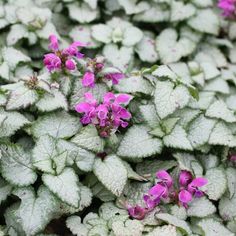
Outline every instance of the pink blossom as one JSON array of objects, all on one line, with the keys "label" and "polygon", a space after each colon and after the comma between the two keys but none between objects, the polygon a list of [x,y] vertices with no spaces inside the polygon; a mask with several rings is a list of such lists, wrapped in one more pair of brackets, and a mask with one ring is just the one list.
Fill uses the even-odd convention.
[{"label": "pink blossom", "polygon": [[151,195],[145,194],[143,197],[144,203],[145,201],[146,206],[149,211],[155,208],[160,202],[160,198],[158,197],[153,196]]},{"label": "pink blossom", "polygon": [[223,12],[221,13],[226,17],[231,17],[231,18],[235,16],[236,14],[236,0],[219,0],[218,5],[219,8],[222,9]]},{"label": "pink blossom", "polygon": [[144,219],[146,213],[146,209],[141,207],[142,206],[137,205],[133,207],[134,206],[128,205],[127,208],[129,214],[132,218],[140,220]]},{"label": "pink blossom", "polygon": [[232,164],[236,164],[236,155],[231,155],[229,159],[230,160]]},{"label": "pink blossom", "polygon": [[167,186],[169,188],[173,185],[173,181],[171,176],[164,170],[161,170],[156,173],[156,177],[159,179],[162,184]]},{"label": "pink blossom", "polygon": [[50,72],[64,68],[71,71],[76,69],[76,63],[74,59],[73,61],[73,57],[82,58],[83,54],[78,50],[78,47],[82,47],[86,45],[85,44],[80,42],[74,42],[67,48],[63,50],[60,50],[59,47],[58,39],[55,34],[54,36],[53,34],[49,36],[49,41],[50,41],[49,45],[49,49],[50,49],[54,52],[44,55],[44,64]]},{"label": "pink blossom", "polygon": [[96,106],[97,104],[93,97],[91,93],[86,93],[85,96],[85,102],[80,103],[75,106],[75,110],[79,113],[84,113],[84,114],[80,121],[81,121],[82,124],[86,125],[91,123],[94,121],[92,120],[96,118]]},{"label": "pink blossom", "polygon": [[93,88],[95,85],[95,76],[93,72],[87,71],[84,75],[82,79],[82,83],[84,87],[88,87]]},{"label": "pink blossom", "polygon": [[66,59],[65,65],[68,70],[75,70],[76,66],[76,64],[74,60],[72,59],[68,59],[67,61]]},{"label": "pink blossom", "polygon": [[180,191],[178,196],[179,200],[184,207],[187,208],[187,204],[192,201],[192,194],[186,190],[182,190]]},{"label": "pink blossom", "polygon": [[128,124],[127,121],[131,118],[131,114],[121,105],[124,103],[128,103],[131,98],[128,94],[121,94],[117,96],[110,92],[109,92],[104,95],[103,102],[99,105],[93,97],[91,93],[85,93],[85,102],[80,103],[75,106],[75,110],[80,113],[83,113],[83,117],[81,119],[81,123],[85,125],[86,124],[94,124],[99,131],[100,136],[105,137],[109,136],[111,133],[116,131],[120,126],[125,128]]},{"label": "pink blossom", "polygon": [[200,189],[199,191],[199,187],[201,187],[207,184],[208,182],[205,178],[199,177],[197,178],[196,178],[189,184],[187,190],[188,188],[188,191],[196,197],[201,197],[204,195],[204,191],[203,193]]},{"label": "pink blossom", "polygon": [[48,53],[50,54],[45,54],[44,57],[44,61],[43,59],[44,64],[50,72],[53,71],[61,69],[61,65],[62,63],[60,58],[53,53]]},{"label": "pink blossom", "polygon": [[179,178],[179,183],[181,187],[185,187],[191,182],[193,178],[192,179],[192,174],[188,171],[184,170],[182,171],[181,172]]},{"label": "pink blossom", "polygon": [[49,49],[53,50],[51,51],[55,51],[59,50],[59,45],[58,40],[56,36],[57,35],[53,35],[53,34],[49,36],[50,44],[49,45]]},{"label": "pink blossom", "polygon": [[73,42],[70,46],[62,51],[62,54],[65,55],[70,56],[74,56],[80,59],[81,58],[83,58],[84,54],[81,53],[78,49],[78,47],[83,47],[87,44],[85,44],[81,42]]},{"label": "pink blossom", "polygon": [[108,73],[110,74],[105,74],[105,78],[108,80],[111,80],[114,85],[118,84],[120,79],[123,79],[125,77],[123,73]]}]

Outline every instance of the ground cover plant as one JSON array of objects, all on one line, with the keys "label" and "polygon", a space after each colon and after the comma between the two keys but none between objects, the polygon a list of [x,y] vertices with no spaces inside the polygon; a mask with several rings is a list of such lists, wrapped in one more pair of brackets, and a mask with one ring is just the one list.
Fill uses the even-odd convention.
[{"label": "ground cover plant", "polygon": [[54,0],[1,0],[0,6],[0,235],[16,236],[74,235],[81,236],[198,236],[232,236],[236,234],[236,36],[236,2],[231,0]]}]

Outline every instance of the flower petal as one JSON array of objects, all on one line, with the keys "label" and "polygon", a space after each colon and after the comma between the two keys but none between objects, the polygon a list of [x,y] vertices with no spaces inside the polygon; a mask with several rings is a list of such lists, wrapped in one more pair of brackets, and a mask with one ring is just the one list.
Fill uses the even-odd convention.
[{"label": "flower petal", "polygon": [[179,192],[178,197],[179,197],[179,201],[183,203],[187,203],[191,201],[192,199],[192,194],[186,190],[183,190]]}]

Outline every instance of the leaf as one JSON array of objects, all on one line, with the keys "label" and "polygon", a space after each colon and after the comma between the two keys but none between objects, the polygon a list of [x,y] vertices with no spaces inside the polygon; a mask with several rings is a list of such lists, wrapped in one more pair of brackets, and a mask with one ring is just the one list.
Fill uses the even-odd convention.
[{"label": "leaf", "polygon": [[201,111],[199,110],[197,110],[189,108],[186,108],[179,110],[176,112],[175,111],[175,116],[179,117],[179,119],[178,124],[182,126],[185,130],[188,130],[188,128],[191,122],[201,114]]},{"label": "leaf", "polygon": [[48,135],[44,135],[46,136],[41,136],[36,143],[36,144],[33,150],[33,165],[37,168],[42,171],[53,175],[58,174],[62,172],[66,164],[67,155],[68,155],[67,151],[64,150],[57,147],[56,139]]},{"label": "leaf", "polygon": [[160,219],[170,224],[175,226],[185,233],[187,234],[191,234],[191,230],[189,226],[185,221],[181,220],[176,217],[166,213],[158,213],[160,214],[156,214],[156,218],[159,219]]},{"label": "leaf", "polygon": [[131,47],[138,43],[139,42],[140,42],[143,37],[143,33],[140,29],[136,27],[131,26],[129,27],[128,27],[124,30],[122,43],[123,43],[124,46]]},{"label": "leaf", "polygon": [[78,167],[79,168],[84,171],[89,172],[87,171],[92,171],[94,163],[95,158],[95,154],[91,152],[86,150],[79,147],[78,147],[76,155],[75,162]]},{"label": "leaf", "polygon": [[108,26],[104,24],[99,24],[92,26],[91,31],[91,33],[94,39],[96,39],[96,40],[105,44],[111,43],[112,39],[112,28],[111,28]]},{"label": "leaf", "polygon": [[19,146],[11,144],[12,145],[4,145],[0,146],[1,154],[2,156],[0,162],[2,176],[9,182],[14,185],[21,186],[26,186],[32,184],[36,181],[37,177],[37,175],[33,167],[30,153],[26,152]]},{"label": "leaf", "polygon": [[206,9],[198,10],[196,16],[193,16],[188,22],[189,26],[190,26],[194,29],[204,33],[208,33],[210,34],[217,35],[219,31],[219,25],[220,27],[219,19],[215,13],[214,12],[214,11],[209,8],[210,9]]},{"label": "leaf", "polygon": [[108,87],[103,83],[96,83],[96,86],[93,88],[84,88],[80,80],[78,80],[74,85],[74,86],[71,97],[70,98],[70,106],[71,110],[74,110],[75,105],[79,103],[84,101],[84,94],[89,91],[89,92],[93,94],[94,98],[99,102],[101,102],[105,93],[108,92]]},{"label": "leaf", "polygon": [[88,23],[96,19],[98,15],[98,13],[97,9],[91,9],[87,4],[83,3],[79,4],[80,3],[72,3],[67,5],[69,12],[70,18],[74,20],[79,22],[80,23]]},{"label": "leaf", "polygon": [[141,181],[146,181],[146,179],[140,175],[136,173],[128,162],[124,161],[122,161],[122,162],[125,167],[127,171],[128,179],[131,179]]},{"label": "leaf", "polygon": [[219,164],[219,159],[216,155],[208,154],[206,155],[204,155],[198,156],[198,158],[203,166],[205,170],[207,170],[218,166]]},{"label": "leaf", "polygon": [[82,42],[87,43],[87,48],[95,48],[99,47],[101,43],[93,39],[91,33],[91,26],[89,25],[81,25],[73,27],[69,34],[71,38],[75,41],[77,40]]},{"label": "leaf", "polygon": [[189,205],[189,209],[188,207],[187,212],[188,216],[193,217],[197,217],[201,218],[206,217],[216,212],[216,208],[206,197],[203,197],[199,198],[195,198]]},{"label": "leaf", "polygon": [[150,127],[154,128],[159,125],[159,119],[156,113],[156,110],[154,105],[141,105],[139,108],[144,119]]},{"label": "leaf", "polygon": [[183,153],[178,152],[178,153],[173,154],[174,158],[176,158],[176,159],[178,163],[180,171],[181,170],[186,170],[191,172],[193,171],[192,168],[192,163],[197,161],[195,157],[192,155],[188,153],[183,152]]},{"label": "leaf", "polygon": [[99,235],[108,235],[109,231],[107,226],[105,225],[96,225],[92,227],[89,231],[88,236]]},{"label": "leaf", "polygon": [[234,147],[236,146],[236,138],[232,133],[230,128],[224,123],[220,121],[215,125],[215,126],[212,131],[210,136],[209,143],[209,144],[214,145],[221,145],[225,146]]},{"label": "leaf", "polygon": [[180,109],[184,107],[188,104],[189,98],[190,98],[188,90],[183,85],[179,85],[174,88],[174,84],[170,82],[164,82],[158,81],[156,84],[156,88],[154,98],[154,100],[157,112],[160,118],[162,119],[173,113],[178,109]]},{"label": "leaf", "polygon": [[31,59],[20,51],[15,49],[12,47],[4,47],[2,50],[2,56],[5,62],[7,62],[9,66],[11,69],[15,69],[18,63],[23,62],[27,62],[31,61]]},{"label": "leaf", "polygon": [[116,196],[103,185],[98,179],[95,175],[91,174],[89,176],[88,174],[86,181],[91,188],[93,195],[94,196],[100,199],[101,201],[106,202],[112,201],[116,199]]},{"label": "leaf", "polygon": [[1,203],[7,199],[7,197],[11,194],[12,190],[12,186],[10,185],[5,181],[1,178],[0,179],[0,206],[1,204]]},{"label": "leaf", "polygon": [[199,96],[199,100],[194,100],[192,99],[189,104],[188,104],[191,108],[196,109],[206,110],[210,105],[213,101],[215,97],[214,98],[215,94],[214,92],[200,91]]},{"label": "leaf", "polygon": [[226,190],[227,186],[227,180],[226,175],[223,169],[219,168],[214,168],[207,170],[207,171],[204,177],[206,178],[208,182],[207,185],[203,186],[201,190],[205,191],[209,198],[209,199],[214,200],[219,200]]},{"label": "leaf", "polygon": [[143,224],[140,221],[136,220],[131,220],[129,219],[124,222],[120,221],[116,221],[112,223],[112,229],[115,235],[119,235],[136,236],[141,236],[144,228]]},{"label": "leaf", "polygon": [[[169,20],[169,10],[165,8],[167,7],[164,5],[165,6],[158,4],[152,4],[149,9],[145,10],[145,11],[135,15],[133,19],[134,21],[143,22],[153,23],[167,21]],[[126,0],[122,0],[124,1]]]},{"label": "leaf", "polygon": [[134,94],[136,93],[151,94],[153,90],[153,88],[149,81],[144,78],[141,76],[131,76],[120,81],[118,85],[115,86],[115,89],[120,92],[123,93],[130,93]]},{"label": "leaf", "polygon": [[149,9],[149,7],[148,3],[147,3],[143,1],[139,2],[136,0],[118,0],[118,2],[124,9],[126,13],[126,14],[130,15],[131,14],[136,14],[144,11],[145,10]]},{"label": "leaf", "polygon": [[213,6],[213,1],[211,0],[207,0],[203,1],[199,0],[194,0],[192,1],[196,6],[206,8],[204,7],[209,7]]},{"label": "leaf", "polygon": [[12,25],[10,31],[7,36],[7,45],[10,46],[14,45],[15,44],[20,40],[23,38],[27,37],[28,31],[28,30],[25,25],[19,24],[14,24],[16,25]]},{"label": "leaf", "polygon": [[217,100],[219,101],[216,101],[208,108],[206,112],[206,116],[213,118],[216,118],[224,120],[226,122],[236,122],[236,118],[233,112],[234,111],[229,110],[227,106],[222,100]]},{"label": "leaf", "polygon": [[220,223],[213,219],[202,219],[198,224],[198,225],[202,230],[205,236],[223,236],[221,235],[233,236],[234,234],[232,233],[227,229]]},{"label": "leaf", "polygon": [[188,38],[186,37],[181,37],[178,41],[178,35],[177,33],[174,29],[170,28],[166,28],[168,29],[163,30],[158,36],[156,40],[156,47],[161,59],[164,64],[166,64],[179,61],[180,57],[186,56],[192,53],[196,47],[195,43]]},{"label": "leaf", "polygon": [[103,139],[97,135],[99,134],[98,133],[96,129],[93,125],[89,125],[87,126],[82,128],[78,134],[71,139],[71,141],[81,147],[94,152],[98,153],[103,151],[105,143]]},{"label": "leaf", "polygon": [[7,62],[3,62],[0,66],[0,77],[6,80],[9,80],[10,78],[10,69]]},{"label": "leaf", "polygon": [[183,206],[173,205],[170,210],[171,210],[171,215],[172,215],[182,220],[186,220],[187,218],[187,212],[185,208]]},{"label": "leaf", "polygon": [[139,57],[142,61],[147,62],[153,63],[157,61],[159,57],[155,47],[155,41],[151,35],[144,35],[140,42],[136,45],[135,50]]},{"label": "leaf", "polygon": [[195,7],[191,4],[185,4],[181,2],[172,2],[171,7],[171,14],[170,18],[171,22],[181,21],[189,18],[194,15],[196,11]]},{"label": "leaf", "polygon": [[22,226],[27,236],[28,235],[34,235],[43,230],[48,223],[56,216],[57,216],[57,212],[59,208],[59,204],[58,201],[54,195],[52,195],[46,187],[41,186],[39,189],[36,198],[35,194],[31,188],[22,188],[14,190],[14,194],[21,198],[21,202],[20,206],[18,210],[20,218],[22,222]]},{"label": "leaf", "polygon": [[128,213],[126,209],[123,209],[118,207],[112,202],[106,202],[108,203],[104,203],[100,206],[99,211],[99,216],[106,221],[112,219],[110,218],[114,218],[114,217],[119,215],[122,216],[128,216]]},{"label": "leaf", "polygon": [[147,175],[151,175],[154,179],[157,171],[162,170],[167,170],[171,169],[177,165],[176,161],[172,160],[169,161],[165,160],[166,161],[158,160],[145,160],[144,162],[138,163],[136,169],[137,173],[143,176]]},{"label": "leaf", "polygon": [[32,132],[35,137],[40,137],[47,134],[53,136],[51,137],[60,138],[68,138],[72,136],[77,133],[81,126],[79,119],[65,112],[62,112],[58,111],[58,112],[47,114],[40,117],[33,123],[32,128]]},{"label": "leaf", "polygon": [[19,234],[21,235],[25,235],[25,233],[22,227],[22,224],[20,216],[18,209],[20,204],[19,205],[19,202],[12,204],[11,206],[7,208],[4,214],[5,221],[8,229],[9,229],[9,232],[8,232],[10,236],[18,236]]},{"label": "leaf", "polygon": [[152,231],[146,235],[149,236],[177,236],[176,227],[172,225],[164,225],[166,226],[156,227],[154,228],[153,231]]},{"label": "leaf", "polygon": [[0,108],[0,137],[7,137],[13,135],[14,133],[25,125],[29,124],[30,123],[28,119],[20,113],[12,111],[4,111],[4,109]]},{"label": "leaf", "polygon": [[187,133],[186,132],[180,125],[176,125],[175,127],[170,134],[166,135],[163,139],[164,144],[168,147],[178,148],[180,149],[189,150],[193,150],[192,146],[187,137]]},{"label": "leaf", "polygon": [[212,119],[207,118],[203,115],[199,115],[189,126],[189,131],[188,138],[194,148],[200,147],[201,146],[207,143],[211,133],[216,123],[216,121]]},{"label": "leaf", "polygon": [[86,226],[87,225],[85,225],[81,223],[81,218],[78,216],[72,216],[68,217],[66,221],[66,225],[70,230],[73,234],[73,235],[82,236],[88,235],[88,230]]},{"label": "leaf", "polygon": [[6,109],[9,110],[18,110],[22,108],[25,108],[35,103],[39,98],[39,96],[35,90],[32,90],[30,89],[21,82],[17,83],[18,86],[15,89],[11,91],[6,105]]},{"label": "leaf", "polygon": [[35,104],[38,109],[43,112],[47,112],[55,110],[59,108],[66,110],[68,109],[68,106],[66,98],[63,93],[57,90],[52,90],[52,93],[45,93],[43,97],[39,99],[39,101]]},{"label": "leaf", "polygon": [[217,79],[211,80],[205,85],[204,90],[207,91],[218,92],[224,94],[228,94],[230,93],[229,88],[229,86],[227,82],[218,77],[216,78]]},{"label": "leaf", "polygon": [[234,168],[230,167],[226,169],[227,183],[228,184],[229,198],[232,198],[236,193],[236,181],[234,177],[236,174],[236,170]]},{"label": "leaf", "polygon": [[236,216],[236,198],[234,195],[232,198],[226,197],[228,196],[224,196],[220,199],[219,204],[219,211],[220,215],[224,221],[227,221],[234,220]]},{"label": "leaf", "polygon": [[64,202],[75,207],[79,207],[80,193],[79,195],[80,190],[78,184],[79,179],[78,178],[73,169],[69,168],[65,168],[62,173],[58,174],[60,175],[55,176],[48,174],[43,174],[42,179],[43,182],[49,189],[51,191],[55,194]]},{"label": "leaf", "polygon": [[119,156],[133,158],[141,158],[150,156],[161,152],[162,147],[162,143],[159,139],[155,138],[148,134],[149,129],[145,126],[141,125],[135,125],[128,130],[121,142],[117,153]]},{"label": "leaf", "polygon": [[107,189],[117,196],[119,196],[122,192],[127,180],[127,171],[121,160],[116,156],[114,155],[110,155],[112,156],[107,156],[103,162],[101,159],[95,159],[93,170],[98,179],[102,182]]},{"label": "leaf", "polygon": [[126,71],[132,63],[133,59],[133,49],[130,47],[121,46],[119,49],[117,45],[113,44],[107,44],[103,49],[103,54],[107,59],[109,63],[123,71]]}]

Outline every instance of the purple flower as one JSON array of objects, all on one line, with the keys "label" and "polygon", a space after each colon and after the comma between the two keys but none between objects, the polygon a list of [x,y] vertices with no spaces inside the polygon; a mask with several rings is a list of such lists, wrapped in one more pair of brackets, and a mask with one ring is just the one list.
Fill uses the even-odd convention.
[{"label": "purple flower", "polygon": [[59,50],[59,45],[58,41],[57,36],[52,34],[52,35],[49,36],[50,44],[49,45],[49,49],[53,50],[51,51],[55,51]]},{"label": "purple flower", "polygon": [[201,187],[207,184],[208,182],[205,178],[199,177],[197,178],[196,178],[189,184],[187,188],[190,193],[194,195],[194,196],[198,198],[203,196],[204,194],[205,193],[200,190],[199,191],[199,187]]},{"label": "purple flower", "polygon": [[160,198],[146,194],[143,196],[143,199],[145,203],[148,210],[149,211],[155,208],[160,202]]},{"label": "purple flower", "polygon": [[93,72],[87,71],[84,75],[82,79],[82,83],[84,87],[88,87],[93,88],[95,85],[95,76]]},{"label": "purple flower", "polygon": [[43,59],[44,64],[50,72],[52,71],[61,69],[61,65],[62,63],[60,58],[53,53],[49,53],[49,54],[44,55],[44,61]]},{"label": "purple flower", "polygon": [[[128,125],[127,119],[128,121],[131,117],[131,115],[121,104],[127,104],[132,96],[125,94],[121,94],[117,96],[110,92],[109,92],[104,95],[103,104],[97,104],[97,101],[93,97],[91,93],[85,93],[85,102],[80,103],[75,106],[75,110],[79,113],[83,113],[83,117],[81,119],[81,123],[85,125],[88,124],[94,124],[97,128],[99,132],[100,136],[105,137],[109,136],[111,133],[116,131],[120,127],[118,126],[125,127]],[[83,79],[83,83],[90,85],[94,80],[90,78],[90,74],[87,74]],[[91,73],[93,72],[86,72]]]},{"label": "purple flower", "polygon": [[124,78],[125,77],[123,73],[108,73],[110,74],[105,74],[105,78],[108,80],[111,80],[113,85],[115,85],[119,83],[119,80]]},{"label": "purple flower", "polygon": [[231,155],[229,159],[232,164],[236,164],[236,155]]},{"label": "purple flower", "polygon": [[49,36],[49,41],[50,41],[49,45],[49,49],[50,49],[54,52],[44,55],[44,64],[50,72],[56,70],[63,68],[67,68],[66,69],[71,71],[76,69],[76,63],[74,59],[73,61],[73,57],[81,58],[84,56],[80,51],[79,53],[78,47],[82,47],[86,45],[86,44],[79,42],[74,42],[67,48],[63,50],[59,50],[59,47],[58,38],[54,35],[53,34]]},{"label": "purple flower", "polygon": [[165,185],[169,188],[173,185],[173,181],[171,176],[164,170],[161,170],[156,173],[156,177],[160,180],[160,184],[161,182],[165,187]]},{"label": "purple flower", "polygon": [[186,190],[181,190],[178,195],[179,200],[182,205],[186,208],[187,208],[187,204],[191,201],[192,201],[192,194]]},{"label": "purple flower", "polygon": [[81,58],[83,58],[84,54],[81,53],[78,49],[78,47],[83,47],[87,45],[81,42],[77,41],[78,42],[73,42],[70,46],[62,51],[62,54],[65,55],[70,56],[74,56],[80,59]]},{"label": "purple flower", "polygon": [[96,101],[93,97],[91,93],[85,93],[85,97],[86,101],[78,104],[75,106],[75,110],[79,113],[84,113],[84,114],[80,121],[81,121],[82,124],[86,125],[92,123],[94,118],[96,118],[96,105],[97,105]]},{"label": "purple flower", "polygon": [[182,171],[181,172],[179,178],[179,183],[181,187],[185,187],[191,182],[193,178],[192,179],[192,174],[188,171],[184,170]]},{"label": "purple flower", "polygon": [[68,59],[67,61],[66,59],[65,65],[68,70],[75,70],[76,66],[76,64],[74,60],[72,59]]},{"label": "purple flower", "polygon": [[141,207],[142,206],[137,205],[133,207],[133,206],[128,205],[127,207],[129,215],[133,218],[136,219],[140,220],[144,219],[146,213],[146,209]]},{"label": "purple flower", "polygon": [[222,11],[223,16],[228,17],[234,17],[236,13],[236,0],[219,0],[218,5],[219,8],[222,9],[223,13]]}]

